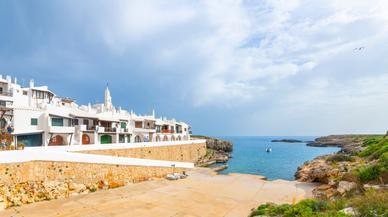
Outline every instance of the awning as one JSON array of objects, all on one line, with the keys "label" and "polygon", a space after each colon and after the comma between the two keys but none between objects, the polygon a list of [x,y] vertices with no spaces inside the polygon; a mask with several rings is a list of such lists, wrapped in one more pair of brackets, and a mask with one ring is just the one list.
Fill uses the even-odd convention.
[{"label": "awning", "polygon": [[49,112],[49,115],[52,116],[66,118],[70,118],[68,119],[72,118],[68,115],[63,113],[55,112]]},{"label": "awning", "polygon": [[102,121],[115,122],[120,122],[120,120],[116,118],[110,117],[98,117],[98,120]]},{"label": "awning", "polygon": [[74,112],[70,113],[71,116],[83,118],[98,119],[98,116],[94,114],[85,112]]}]

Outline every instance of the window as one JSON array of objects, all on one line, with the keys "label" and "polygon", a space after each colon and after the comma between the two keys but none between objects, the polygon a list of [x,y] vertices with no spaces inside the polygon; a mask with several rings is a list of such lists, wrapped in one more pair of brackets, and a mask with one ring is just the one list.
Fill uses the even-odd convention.
[{"label": "window", "polygon": [[31,118],[31,125],[33,126],[37,126],[38,124],[38,119],[36,118]]},{"label": "window", "polygon": [[135,124],[135,128],[142,128],[143,126],[142,122],[138,121],[136,121]]},{"label": "window", "polygon": [[121,128],[124,129],[126,128],[126,123],[125,122],[121,122]]},{"label": "window", "polygon": [[23,91],[23,95],[27,95],[28,94],[27,91]]},{"label": "window", "polygon": [[6,105],[6,101],[0,101],[0,106],[1,106],[5,107]]},{"label": "window", "polygon": [[86,119],[83,120],[83,125],[89,126],[87,125],[89,125],[89,121]]},{"label": "window", "polygon": [[52,121],[52,126],[63,126],[63,118],[53,118],[51,119]]}]

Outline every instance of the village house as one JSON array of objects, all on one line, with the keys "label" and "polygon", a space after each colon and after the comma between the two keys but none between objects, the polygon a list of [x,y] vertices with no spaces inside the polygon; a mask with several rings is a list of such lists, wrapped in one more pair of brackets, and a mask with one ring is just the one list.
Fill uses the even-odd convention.
[{"label": "village house", "polygon": [[26,147],[101,144],[143,142],[154,142],[190,140],[190,127],[187,123],[178,121],[174,119],[157,118],[154,110],[151,115],[139,115],[117,107],[113,106],[109,89],[106,86],[104,98],[104,103],[91,105],[77,105],[75,101],[71,98],[58,96],[54,93],[46,86],[35,86],[34,81],[31,80],[28,87],[23,87],[18,83],[16,78],[13,79],[9,76],[4,77],[0,75],[0,128],[12,127],[13,131],[14,141],[15,146],[22,144]]}]

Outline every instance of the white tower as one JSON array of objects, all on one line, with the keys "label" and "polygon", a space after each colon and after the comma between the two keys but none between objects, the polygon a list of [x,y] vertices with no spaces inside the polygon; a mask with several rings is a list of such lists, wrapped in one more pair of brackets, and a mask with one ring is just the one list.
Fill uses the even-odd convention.
[{"label": "white tower", "polygon": [[112,102],[112,100],[109,89],[108,88],[108,83],[105,90],[104,106],[108,111],[112,111],[113,107]]}]

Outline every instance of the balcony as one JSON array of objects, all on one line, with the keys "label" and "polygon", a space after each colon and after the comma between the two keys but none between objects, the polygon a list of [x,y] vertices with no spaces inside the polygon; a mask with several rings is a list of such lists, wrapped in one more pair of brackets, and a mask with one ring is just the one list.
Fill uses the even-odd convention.
[{"label": "balcony", "polygon": [[162,128],[161,133],[175,133],[175,131],[173,130],[163,129]]},{"label": "balcony", "polygon": [[107,127],[105,127],[105,131],[103,132],[115,132],[113,133],[117,132],[117,128]]},{"label": "balcony", "polygon": [[127,133],[130,131],[126,128],[118,128],[118,132],[121,133]]},{"label": "balcony", "polygon": [[52,133],[74,133],[75,131],[75,127],[71,126],[50,126],[49,128],[49,132]]},{"label": "balcony", "polygon": [[7,96],[12,97],[13,96],[12,92],[4,91],[0,91],[0,96]]}]

